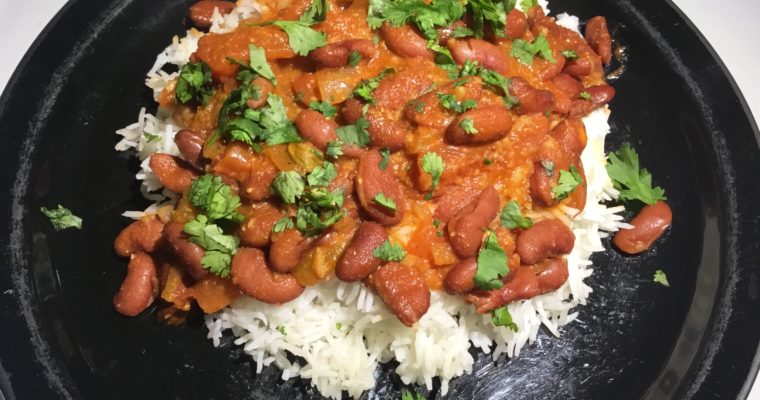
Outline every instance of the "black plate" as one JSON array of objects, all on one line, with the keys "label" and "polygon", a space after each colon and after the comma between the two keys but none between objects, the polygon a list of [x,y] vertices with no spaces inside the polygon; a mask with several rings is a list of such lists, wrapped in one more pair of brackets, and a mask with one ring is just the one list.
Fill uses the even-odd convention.
[{"label": "black plate", "polygon": [[[113,312],[110,301],[123,276],[126,263],[112,254],[111,241],[127,221],[118,215],[124,210],[144,208],[134,176],[138,162],[113,150],[116,129],[135,121],[139,107],[154,108],[149,90],[142,85],[146,70],[173,35],[182,33],[187,26],[184,17],[190,1],[133,0],[129,2],[76,0],[69,3],[45,30],[24,59],[0,101],[2,209],[7,223],[0,226],[3,254],[0,294],[3,315],[0,345],[0,386],[7,399],[71,398],[112,399],[310,398],[317,394],[306,382],[295,379],[282,384],[274,367],[256,377],[253,363],[228,341],[222,349],[213,349],[198,319],[183,327],[163,327],[148,313],[132,320]],[[659,185],[665,187],[676,217],[668,237],[646,255],[630,258],[611,251],[597,255],[590,306],[580,307],[580,320],[564,329],[562,339],[541,333],[538,342],[524,348],[520,358],[493,364],[488,356],[478,355],[474,374],[454,380],[447,398],[580,399],[745,398],[758,368],[760,289],[758,278],[760,226],[757,209],[760,199],[756,175],[760,168],[757,130],[742,97],[721,62],[688,20],[671,3],[659,2],[563,0],[552,3],[555,12],[568,11],[585,19],[598,14],[608,18],[616,40],[628,47],[628,71],[617,81],[609,149],[630,140]],[[64,203],[84,218],[84,229],[53,232],[38,208]],[[397,399],[401,384],[385,367],[372,398]],[[654,269],[666,270],[672,287],[666,288],[651,281]]]}]

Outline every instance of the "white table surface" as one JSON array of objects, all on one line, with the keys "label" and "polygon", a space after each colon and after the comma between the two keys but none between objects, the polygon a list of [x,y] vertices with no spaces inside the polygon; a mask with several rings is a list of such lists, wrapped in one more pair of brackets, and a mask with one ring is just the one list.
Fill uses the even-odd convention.
[{"label": "white table surface", "polygon": [[[750,0],[733,0],[730,8],[712,0],[673,0],[696,25],[716,50],[730,71],[744,95],[754,115],[760,117],[760,54],[757,50],[757,45],[760,41],[760,24],[757,19],[760,3]],[[0,21],[4,22],[4,33],[0,37],[0,48],[3,52],[3,56],[0,60],[0,91],[5,87],[19,61],[38,34],[61,7],[65,4],[65,0],[40,0],[24,1],[0,0]],[[760,400],[760,384],[756,384],[749,396],[749,400]]]}]

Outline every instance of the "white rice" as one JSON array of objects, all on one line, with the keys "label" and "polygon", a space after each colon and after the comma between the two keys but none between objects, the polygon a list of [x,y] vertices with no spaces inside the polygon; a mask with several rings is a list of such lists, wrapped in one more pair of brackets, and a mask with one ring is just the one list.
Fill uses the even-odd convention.
[{"label": "white rice", "polygon": [[[589,258],[593,252],[604,251],[600,239],[626,225],[619,214],[623,207],[607,207],[600,202],[616,198],[617,194],[605,170],[604,140],[609,131],[607,108],[595,111],[583,120],[587,128],[588,144],[581,157],[587,177],[587,204],[582,212],[566,207],[562,210],[571,222],[576,238],[575,246],[568,258],[569,278],[557,291],[510,304],[508,308],[520,331],[493,326],[488,315],[480,315],[459,297],[437,292],[432,293],[430,309],[414,327],[406,328],[370,290],[359,283],[349,284],[334,279],[306,289],[301,297],[285,305],[273,306],[244,296],[220,312],[205,317],[209,339],[218,347],[224,331],[229,330],[236,338],[234,343],[241,346],[257,362],[257,373],[272,363],[281,369],[283,380],[298,377],[308,379],[324,396],[340,399],[344,391],[354,398],[375,387],[377,364],[395,359],[399,364],[395,371],[405,384],[417,384],[432,389],[434,377],[441,379],[441,394],[447,393],[450,379],[472,372],[474,361],[468,350],[472,345],[496,359],[503,354],[509,357],[518,357],[522,346],[535,342],[541,325],[558,337],[562,327],[577,318],[576,306],[585,304],[592,290],[583,280],[593,273]],[[167,110],[159,109],[155,116],[141,109],[137,122],[116,132],[123,137],[115,149],[120,151],[135,149],[142,163],[136,178],[142,181],[141,189],[145,197],[156,202],[144,211],[126,211],[124,217],[138,218],[162,205],[176,201],[175,195],[162,188],[148,166],[149,156],[156,152],[179,155],[172,139],[180,127],[175,124]],[[161,71],[166,64],[182,65],[187,62],[203,33],[191,28],[183,38],[174,37],[172,43],[159,55],[146,80],[156,97],[176,75]],[[255,16],[259,10],[253,0],[238,0],[236,9],[227,16],[214,15],[211,32],[227,32],[235,28],[241,20]],[[563,14],[559,18],[560,25],[578,31],[578,18]],[[305,361],[303,365],[289,361],[288,356],[296,356]],[[144,132],[160,136],[160,140],[150,142]],[[543,0],[539,3],[546,9],[547,3]]]}]

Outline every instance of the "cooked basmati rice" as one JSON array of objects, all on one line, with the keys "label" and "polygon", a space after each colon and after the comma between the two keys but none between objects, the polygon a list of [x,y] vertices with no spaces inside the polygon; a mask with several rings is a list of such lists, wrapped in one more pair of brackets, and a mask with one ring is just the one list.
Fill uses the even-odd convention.
[{"label": "cooked basmati rice", "polygon": [[[621,207],[607,207],[601,202],[613,199],[618,195],[605,169],[604,139],[609,132],[607,108],[595,111],[583,120],[587,130],[588,144],[581,157],[587,178],[587,203],[583,211],[563,207],[559,216],[570,222],[576,237],[574,250],[567,256],[569,273],[568,281],[556,291],[508,305],[509,312],[520,329],[516,332],[492,325],[489,315],[480,315],[459,297],[437,292],[432,293],[430,309],[414,327],[408,329],[361,283],[346,283],[333,279],[313,287],[308,287],[298,299],[283,305],[270,305],[248,297],[241,297],[230,306],[206,318],[209,339],[218,347],[224,331],[229,330],[237,338],[233,341],[255,360],[258,374],[265,366],[273,364],[282,370],[282,380],[298,377],[308,379],[324,396],[339,399],[344,391],[354,398],[375,386],[375,372],[379,364],[394,359],[399,363],[395,371],[405,384],[420,384],[432,390],[433,378],[440,378],[442,395],[447,393],[450,379],[472,372],[474,361],[468,350],[472,345],[496,359],[502,355],[517,357],[524,345],[534,342],[542,325],[555,336],[560,336],[561,327],[577,319],[576,305],[585,304],[592,290],[583,280],[593,273],[589,258],[593,252],[604,251],[601,241],[608,233],[630,225],[622,223]],[[140,110],[137,122],[116,132],[123,137],[115,149],[121,151],[135,149],[142,163],[136,178],[142,181],[141,189],[145,197],[156,202],[144,211],[126,211],[123,216],[136,219],[156,211],[161,205],[176,202],[176,196],[162,187],[148,166],[149,156],[156,152],[180,155],[172,140],[179,129],[167,110],[159,109],[155,116]],[[167,64],[182,65],[187,62],[203,33],[191,28],[183,38],[174,37],[172,43],[159,55],[145,82],[156,97],[176,75],[161,70]],[[225,16],[214,13],[211,32],[229,32],[241,21],[254,16],[262,10],[251,0],[239,0],[234,11]],[[578,18],[561,14],[558,23],[578,32]],[[305,361],[304,365],[290,361],[293,355]],[[546,9],[546,1],[539,2]]]}]

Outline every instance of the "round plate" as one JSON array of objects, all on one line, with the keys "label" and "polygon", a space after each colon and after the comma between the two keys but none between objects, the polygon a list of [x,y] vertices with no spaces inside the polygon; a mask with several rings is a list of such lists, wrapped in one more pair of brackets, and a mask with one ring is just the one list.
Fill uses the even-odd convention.
[{"label": "round plate", "polygon": [[[163,327],[149,311],[134,319],[115,314],[110,301],[124,275],[126,262],[112,254],[112,239],[129,222],[119,213],[146,206],[133,177],[139,166],[134,158],[114,151],[115,130],[135,121],[140,107],[155,108],[150,91],[142,85],[144,74],[173,35],[184,33],[189,1],[70,1],[32,46],[0,100],[1,207],[7,223],[0,225],[3,253],[0,292],[3,339],[0,343],[0,387],[8,399],[82,398],[87,399],[294,399],[319,397],[306,380],[280,381],[276,367],[255,375],[255,364],[228,340],[217,350],[210,344],[199,316],[182,327]],[[758,366],[756,356],[760,334],[760,286],[758,279],[760,228],[757,207],[760,202],[758,133],[747,107],[725,68],[693,26],[671,3],[657,2],[555,0],[553,12],[569,11],[584,20],[598,14],[607,17],[616,41],[628,49],[627,71],[614,84],[618,95],[612,103],[610,150],[627,140],[639,151],[642,163],[653,173],[655,184],[664,187],[675,216],[670,233],[645,255],[627,258],[612,250],[595,256],[595,273],[588,281],[594,289],[588,306],[578,308],[579,320],[564,328],[560,339],[542,331],[536,343],[524,348],[519,358],[493,363],[488,355],[477,354],[474,374],[455,379],[446,398],[581,399],[746,398]],[[61,203],[85,219],[83,229],[54,232],[38,208]],[[389,364],[380,371],[377,389],[364,394],[369,398],[398,399],[402,385]],[[651,282],[654,270],[666,271],[671,288]],[[441,398],[437,384],[427,398]]]}]

